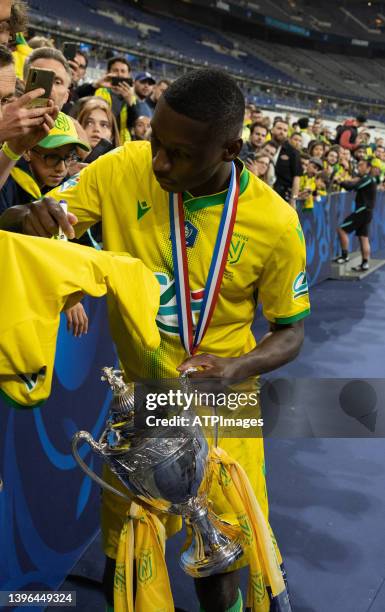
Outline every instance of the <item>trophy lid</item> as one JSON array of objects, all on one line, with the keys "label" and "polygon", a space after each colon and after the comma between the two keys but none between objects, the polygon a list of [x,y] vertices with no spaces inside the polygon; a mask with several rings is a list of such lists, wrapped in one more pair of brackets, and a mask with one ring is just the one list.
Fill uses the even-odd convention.
[{"label": "trophy lid", "polygon": [[112,367],[103,367],[102,370],[103,374],[101,377],[102,382],[107,380],[115,396],[122,395],[130,390],[130,386],[123,380],[123,373],[121,370],[115,369]]}]

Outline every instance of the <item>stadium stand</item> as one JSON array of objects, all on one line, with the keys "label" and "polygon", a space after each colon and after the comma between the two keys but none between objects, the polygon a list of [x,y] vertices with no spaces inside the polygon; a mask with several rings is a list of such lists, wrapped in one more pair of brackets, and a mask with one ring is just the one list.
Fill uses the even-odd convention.
[{"label": "stadium stand", "polygon": [[[335,115],[335,102],[341,111],[344,102],[351,101],[382,107],[385,93],[383,78],[385,71],[385,60],[381,58],[372,61],[369,74],[365,58],[320,51],[267,42],[256,38],[217,30],[178,19],[172,20],[164,16],[143,11],[129,3],[81,0],[71,0],[55,5],[49,0],[31,0],[31,18],[37,27],[59,29],[79,38],[97,41],[101,48],[108,46],[152,59],[151,70],[173,77],[180,74],[183,65],[208,65],[226,68],[235,75],[248,81],[247,89],[257,102],[297,104],[301,108],[317,108],[321,97],[324,115]],[[237,5],[248,10],[251,18],[252,8],[276,20],[285,20],[319,32],[332,32],[339,35],[378,37],[369,25],[376,19],[382,20],[372,8],[353,5],[348,10],[340,6],[322,6],[312,2],[262,0],[257,3],[242,2]],[[370,113],[374,118],[381,119],[383,112],[379,107]],[[266,91],[264,84],[268,84],[270,91]]]}]

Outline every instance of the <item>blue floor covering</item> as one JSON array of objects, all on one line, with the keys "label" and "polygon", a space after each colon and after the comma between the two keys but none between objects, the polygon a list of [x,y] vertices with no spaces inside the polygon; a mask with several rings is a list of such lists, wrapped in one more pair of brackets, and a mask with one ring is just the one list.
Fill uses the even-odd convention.
[{"label": "blue floor covering", "polygon": [[[323,439],[267,440],[265,446],[271,523],[275,531],[287,568],[294,612],[385,612],[385,439],[356,439]],[[360,282],[326,281],[312,290],[312,316],[306,321],[306,338],[302,352],[296,361],[277,371],[277,376],[308,378],[384,378],[385,360],[385,267]],[[167,556],[173,588],[175,604],[188,612],[199,610],[191,581],[177,566],[178,551],[183,538],[178,535],[168,542]],[[98,538],[74,568],[73,573],[101,580],[103,559]],[[67,581],[62,588],[76,588],[78,601],[76,609],[83,612],[105,610],[100,591],[84,585],[74,585]],[[258,338],[265,332],[261,321],[256,321],[255,332]]]}]

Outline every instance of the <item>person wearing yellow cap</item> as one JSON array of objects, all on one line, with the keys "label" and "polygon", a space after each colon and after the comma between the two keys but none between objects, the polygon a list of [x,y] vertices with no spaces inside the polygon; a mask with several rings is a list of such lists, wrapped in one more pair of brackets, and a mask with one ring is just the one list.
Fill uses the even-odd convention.
[{"label": "person wearing yellow cap", "polygon": [[38,199],[47,191],[57,186],[67,177],[69,164],[77,160],[77,146],[86,151],[90,150],[88,143],[79,139],[75,125],[70,117],[60,112],[57,117],[54,126],[45,138],[32,148],[24,152],[22,156],[15,160],[16,163],[0,192],[0,213],[12,206],[27,203],[34,199]]},{"label": "person wearing yellow cap", "polygon": [[[0,212],[14,205],[26,204],[41,197],[44,193],[57,186],[67,177],[69,164],[78,160],[77,153],[77,147],[89,151],[90,147],[87,143],[79,139],[75,125],[70,117],[60,112],[56,118],[54,126],[44,138],[34,147],[24,152],[22,156],[15,156],[15,164],[8,178],[0,191]],[[88,320],[82,305],[79,303],[65,311],[68,332],[72,330],[74,336],[80,336],[88,331]]]}]

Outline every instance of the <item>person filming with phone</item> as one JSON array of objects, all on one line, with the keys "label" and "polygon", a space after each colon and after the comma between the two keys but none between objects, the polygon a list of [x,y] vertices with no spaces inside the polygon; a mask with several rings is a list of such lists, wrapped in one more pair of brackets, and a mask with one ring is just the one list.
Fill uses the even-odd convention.
[{"label": "person filming with phone", "polygon": [[110,59],[107,64],[107,72],[99,79],[91,83],[85,83],[76,89],[76,93],[79,98],[91,96],[96,96],[104,99],[110,107],[118,125],[120,140],[122,144],[127,141],[131,140],[130,130],[137,116],[135,109],[136,97],[133,85],[133,80],[131,74],[131,66],[125,57],[115,56]]},{"label": "person filming with phone", "polygon": [[58,108],[50,97],[50,93],[42,87],[35,87],[17,99],[14,97],[16,81],[14,62],[12,54],[5,46],[0,45],[0,141],[2,145],[0,152],[0,189],[4,184],[12,170],[25,151],[32,148],[49,133],[53,126],[58,113]]}]

